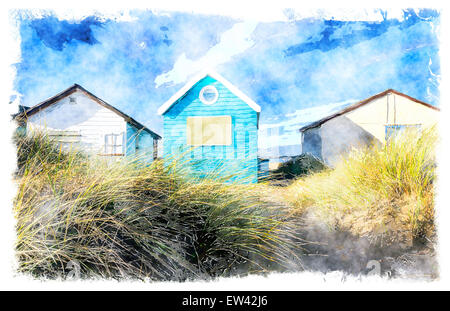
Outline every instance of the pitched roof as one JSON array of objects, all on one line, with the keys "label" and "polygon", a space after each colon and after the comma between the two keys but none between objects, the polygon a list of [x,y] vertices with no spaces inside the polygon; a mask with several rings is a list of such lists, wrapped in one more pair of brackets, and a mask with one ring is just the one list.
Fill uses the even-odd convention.
[{"label": "pitched roof", "polygon": [[77,84],[75,84],[65,90],[46,100],[26,110],[21,112],[14,116],[15,119],[24,119],[48,107],[57,102],[61,99],[68,96],[76,91],[80,91],[90,98],[95,101],[102,106],[114,112],[120,116],[125,119],[125,121],[133,125],[139,129],[144,130],[152,135],[158,139],[161,139],[161,136],[147,128],[147,127],[143,125],[129,116],[112,106]]},{"label": "pitched roof", "polygon": [[400,92],[393,89],[388,89],[384,91],[368,98],[347,107],[335,113],[325,117],[317,121],[311,123],[299,129],[300,132],[303,132],[309,129],[317,127],[330,120],[365,105],[374,100],[390,93],[393,93],[406,98],[410,99],[410,100],[436,110],[441,111],[438,107],[433,106],[429,104],[412,97]]},{"label": "pitched roof", "polygon": [[184,86],[167,101],[163,105],[159,107],[158,112],[159,115],[162,115],[169,110],[170,107],[174,104],[180,99],[185,96],[187,92],[201,80],[207,76],[208,76],[218,81],[228,88],[232,93],[240,98],[254,110],[259,113],[261,110],[260,106],[258,105],[251,99],[236,87],[219,74],[212,70],[204,70],[195,76]]}]

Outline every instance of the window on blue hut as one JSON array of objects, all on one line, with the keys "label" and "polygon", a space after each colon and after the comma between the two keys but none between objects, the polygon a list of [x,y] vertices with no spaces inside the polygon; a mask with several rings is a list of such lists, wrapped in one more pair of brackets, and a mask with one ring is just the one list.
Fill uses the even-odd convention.
[{"label": "window on blue hut", "polygon": [[157,159],[158,155],[158,140],[154,138],[153,139],[153,159]]},{"label": "window on blue hut", "polygon": [[209,117],[187,117],[187,145],[194,146],[206,146],[223,145],[221,146],[231,145],[232,138],[231,131],[231,116],[213,116]]},{"label": "window on blue hut", "polygon": [[135,140],[135,147],[136,153],[140,148],[140,137],[139,132],[137,135],[136,133]]},{"label": "window on blue hut", "polygon": [[217,100],[219,95],[217,90],[214,86],[210,85],[206,85],[208,86],[203,87],[200,92],[199,97],[203,104],[209,105],[214,104]]},{"label": "window on blue hut", "polygon": [[391,138],[396,136],[400,134],[404,131],[408,129],[416,129],[420,130],[421,126],[421,124],[393,124],[389,125],[385,125],[385,140],[387,141]]}]

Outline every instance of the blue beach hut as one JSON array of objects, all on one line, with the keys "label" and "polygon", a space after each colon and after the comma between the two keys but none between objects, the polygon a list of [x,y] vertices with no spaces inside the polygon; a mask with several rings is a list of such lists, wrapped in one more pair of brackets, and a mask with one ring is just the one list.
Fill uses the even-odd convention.
[{"label": "blue beach hut", "polygon": [[158,109],[158,114],[162,115],[164,119],[163,157],[167,159],[175,159],[180,160],[188,166],[192,173],[202,177],[207,176],[225,177],[243,183],[256,183],[258,178],[257,135],[259,114],[262,108],[228,81],[216,72],[209,70],[198,74]]}]

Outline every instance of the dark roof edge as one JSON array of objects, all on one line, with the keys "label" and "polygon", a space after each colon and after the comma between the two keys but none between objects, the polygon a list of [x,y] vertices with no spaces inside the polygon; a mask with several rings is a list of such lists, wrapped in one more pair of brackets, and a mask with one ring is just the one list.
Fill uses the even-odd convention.
[{"label": "dark roof edge", "polygon": [[149,129],[145,126],[116,108],[99,98],[95,95],[88,91],[78,84],[74,84],[74,85],[52,97],[16,115],[15,115],[14,119],[19,119],[26,118],[43,109],[53,104],[59,100],[73,93],[78,90],[82,91],[89,97],[104,107],[114,112],[124,118],[126,122],[127,122],[135,126],[140,130],[144,130],[150,134],[158,139],[161,139],[161,136]]},{"label": "dark roof edge", "polygon": [[321,119],[317,121],[311,123],[299,129],[300,132],[303,132],[309,129],[317,127],[330,120],[334,118],[356,109],[372,101],[389,93],[393,93],[406,98],[435,110],[440,111],[440,108],[434,106],[405,94],[400,92],[393,89],[389,89],[356,103],[337,112]]}]

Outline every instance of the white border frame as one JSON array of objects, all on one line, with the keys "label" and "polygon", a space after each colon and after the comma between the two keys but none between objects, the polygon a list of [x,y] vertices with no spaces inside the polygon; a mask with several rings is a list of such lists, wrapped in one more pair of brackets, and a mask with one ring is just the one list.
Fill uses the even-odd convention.
[{"label": "white border frame", "polygon": [[[181,290],[249,290],[316,290],[418,290],[450,289],[450,269],[448,264],[450,260],[450,228],[449,224],[450,210],[446,207],[450,201],[450,192],[446,190],[450,184],[450,141],[450,122],[446,122],[450,116],[446,105],[442,105],[440,128],[441,140],[438,156],[440,161],[438,189],[436,198],[439,245],[439,262],[440,278],[434,282],[415,280],[386,280],[375,278],[360,279],[349,277],[343,282],[341,273],[326,274],[305,272],[293,273],[272,273],[267,276],[257,276],[222,278],[212,282],[201,281],[175,282],[140,282],[104,280],[63,282],[54,280],[41,281],[13,272],[16,265],[14,249],[15,233],[15,222],[10,208],[4,208],[0,218],[2,238],[0,244],[2,250],[0,262],[1,288],[9,290]],[[282,0],[275,3],[264,0],[258,3],[258,10],[254,10],[256,3],[231,0],[225,3],[217,2],[213,4],[199,1],[185,2],[178,0],[156,0],[150,5],[139,0],[131,0],[126,6],[144,9],[149,8],[193,12],[197,14],[216,14],[241,18],[253,18],[263,21],[274,21],[278,15],[282,17],[281,9],[291,7],[302,11],[302,17],[312,17],[318,8],[325,8],[319,12],[326,13],[333,10],[333,18],[340,18],[346,14],[354,15],[359,12],[371,12],[373,6],[381,8],[401,7],[429,7],[440,8],[447,7],[448,3],[437,0],[401,0],[393,6],[392,1],[381,0],[375,4],[366,4],[353,0],[334,3],[328,0],[320,0],[313,3],[302,3],[292,0]],[[10,121],[8,100],[14,89],[13,82],[15,71],[11,64],[21,61],[18,46],[20,39],[9,18],[7,9],[28,8],[37,7],[31,0],[19,0],[12,3],[2,3],[3,25],[0,30],[5,39],[4,48],[1,52],[2,56],[2,81],[0,94],[3,98],[2,123],[3,160],[1,165],[2,169],[3,202],[5,207],[12,206],[12,201],[17,189],[10,179],[16,163],[14,145],[9,141],[15,125]],[[81,0],[68,6],[56,0],[44,0],[39,3],[39,7],[56,9],[59,14],[73,16],[77,11],[79,15],[92,13],[94,9],[85,9],[93,6],[103,14],[117,16],[117,10],[125,10],[123,2],[101,0],[94,5],[91,1]],[[450,60],[444,55],[449,55],[450,49],[448,36],[443,35],[450,33],[450,10],[441,11],[442,36],[440,48],[442,76],[441,90],[441,104],[450,102],[450,85],[448,75],[450,71]]]}]

